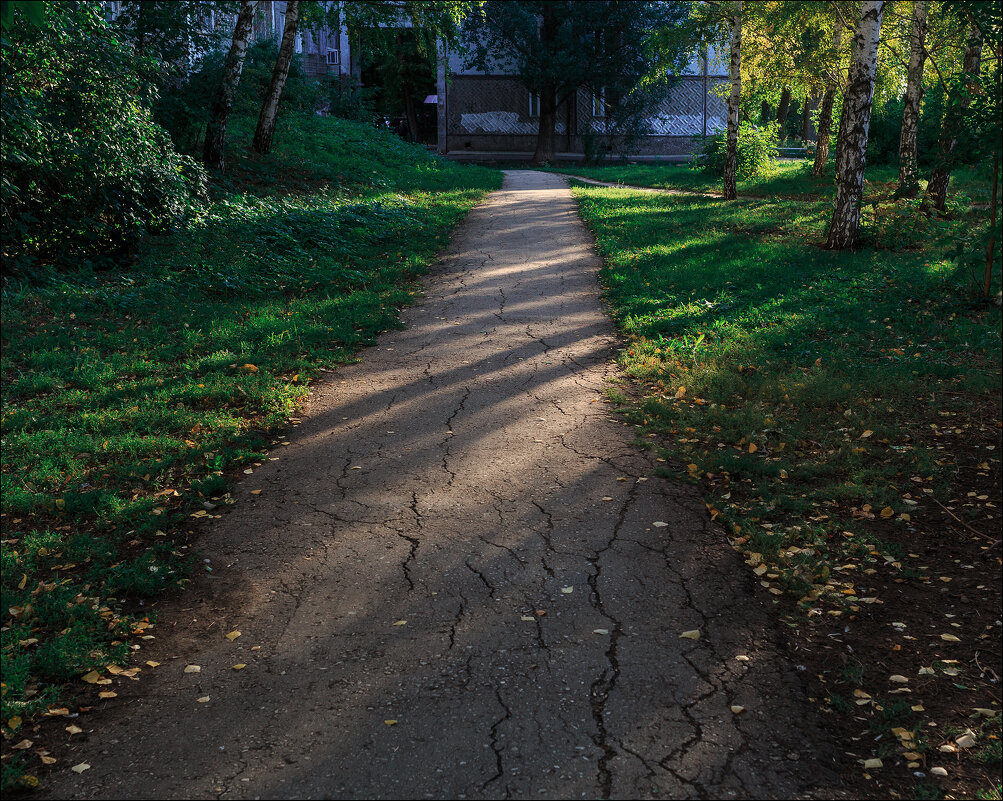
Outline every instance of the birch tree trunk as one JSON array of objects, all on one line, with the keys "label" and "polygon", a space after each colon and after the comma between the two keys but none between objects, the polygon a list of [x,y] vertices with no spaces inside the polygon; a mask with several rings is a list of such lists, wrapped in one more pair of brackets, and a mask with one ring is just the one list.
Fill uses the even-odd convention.
[{"label": "birch tree trunk", "polygon": [[253,15],[257,5],[257,0],[244,0],[238,14],[230,48],[224,64],[223,76],[214,98],[203,150],[203,161],[205,166],[221,170],[225,169],[224,156],[224,145],[227,122],[232,110],[253,25]]},{"label": "birch tree trunk", "polygon": [[285,25],[277,58],[259,117],[252,145],[253,150],[262,154],[270,152],[276,123],[279,104],[288,75],[295,45],[300,7],[300,0],[288,0],[286,7]]},{"label": "birch tree trunk", "polygon": [[737,151],[740,95],[741,91],[741,45],[743,6],[742,0],[737,0],[732,21],[733,28],[730,51],[729,74],[731,82],[731,89],[727,105],[726,155],[724,168],[723,195],[725,200],[737,199]]},{"label": "birch tree trunk", "polygon": [[849,70],[847,90],[845,94],[837,160],[842,169],[838,177],[836,201],[826,246],[831,249],[853,248],[858,230],[866,160],[866,150],[872,106],[880,31],[885,2],[881,0],[863,0],[860,19],[854,37],[853,55]]},{"label": "birch tree trunk", "polygon": [[832,124],[832,110],[838,83],[838,68],[839,53],[842,43],[843,26],[841,20],[837,17],[833,34],[834,62],[823,97],[820,110],[816,147],[816,153],[812,173],[814,177],[819,177],[823,174],[829,155]]},{"label": "birch tree trunk", "polygon": [[920,103],[923,94],[922,79],[926,53],[924,43],[927,26],[928,0],[914,0],[910,41],[910,57],[899,147],[899,184],[898,191],[901,196],[914,197],[918,191],[918,164],[917,137]]},{"label": "birch tree trunk", "polygon": [[963,73],[966,85],[965,90],[952,99],[943,121],[940,142],[940,154],[937,166],[933,169],[924,200],[924,206],[931,201],[938,212],[945,209],[947,191],[950,180],[953,156],[957,143],[956,135],[957,126],[963,118],[970,104],[972,86],[979,73],[983,40],[981,32],[973,23],[964,56]]}]

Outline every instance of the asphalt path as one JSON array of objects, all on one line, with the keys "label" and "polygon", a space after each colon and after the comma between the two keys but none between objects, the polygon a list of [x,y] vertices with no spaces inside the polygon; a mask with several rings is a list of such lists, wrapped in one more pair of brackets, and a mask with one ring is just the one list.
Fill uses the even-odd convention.
[{"label": "asphalt path", "polygon": [[503,187],[470,213],[427,282],[427,297],[403,313],[406,328],[385,334],[356,364],[336,371],[316,387],[294,432],[236,490],[240,501],[204,533],[201,545],[212,571],[162,615],[136,662],[160,661],[137,682],[115,680],[120,696],[86,717],[45,790],[49,796],[80,798],[794,798],[836,793],[831,754],[796,669],[783,652],[776,615],[692,488],[657,476],[658,464],[604,399],[620,343],[601,302],[593,240],[577,215],[565,178],[540,172],[509,171]]}]

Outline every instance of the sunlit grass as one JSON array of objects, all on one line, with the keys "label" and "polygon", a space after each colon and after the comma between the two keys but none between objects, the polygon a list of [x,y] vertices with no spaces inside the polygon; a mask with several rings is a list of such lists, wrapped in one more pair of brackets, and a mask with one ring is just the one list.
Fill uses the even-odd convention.
[{"label": "sunlit grass", "polygon": [[[456,225],[485,192],[500,185],[500,173],[448,163],[394,137],[343,121],[306,117],[286,120],[275,154],[248,162],[233,154],[234,171],[220,181],[212,212],[194,229],[144,243],[136,263],[105,273],[52,274],[44,282],[5,286],[3,300],[2,427],[3,565],[3,725],[6,734],[60,696],[60,683],[127,658],[126,636],[137,624],[132,601],[183,583],[193,559],[185,535],[190,513],[206,513],[203,502],[226,503],[227,475],[240,465],[260,459],[270,436],[292,415],[319,369],[347,362],[380,332],[398,326],[398,312],[420,292],[419,278]],[[237,119],[232,130],[237,141],[253,121]]]},{"label": "sunlit grass", "polygon": [[629,340],[620,360],[626,375],[645,388],[641,400],[629,406],[630,418],[646,433],[655,434],[676,474],[702,483],[715,510],[741,548],[769,561],[780,585],[810,606],[824,592],[828,566],[852,552],[866,553],[876,547],[866,521],[872,509],[906,530],[911,516],[909,489],[947,501],[974,465],[960,464],[949,445],[957,437],[995,463],[1000,401],[1000,313],[992,306],[969,302],[964,279],[946,257],[944,245],[834,253],[820,248],[830,207],[827,202],[741,200],[729,203],[714,199],[578,186],[574,191],[583,217],[595,233],[604,262],[602,281],[616,321]]}]

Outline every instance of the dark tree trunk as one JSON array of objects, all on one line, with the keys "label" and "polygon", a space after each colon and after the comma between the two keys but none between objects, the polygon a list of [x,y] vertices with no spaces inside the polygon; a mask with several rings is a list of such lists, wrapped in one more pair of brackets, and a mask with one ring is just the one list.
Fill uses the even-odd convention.
[{"label": "dark tree trunk", "polygon": [[833,37],[833,45],[835,53],[835,58],[832,70],[828,77],[826,89],[821,104],[816,145],[816,153],[812,173],[816,177],[820,177],[823,173],[829,156],[832,125],[832,113],[838,82],[838,56],[842,41],[843,26],[838,17],[835,25]]},{"label": "dark tree trunk", "polygon": [[232,110],[253,25],[253,16],[258,0],[244,0],[238,14],[230,48],[223,69],[223,76],[214,99],[203,150],[203,162],[208,168],[225,169],[224,156],[224,145],[227,122]]},{"label": "dark tree trunk", "polygon": [[[552,82],[547,82],[541,87],[540,96],[540,113],[536,148],[533,157],[533,163],[539,165],[554,159],[555,151],[556,103],[556,88]],[[546,46],[557,38],[558,28],[558,21],[555,9],[550,3],[543,3],[541,11],[542,21],[540,29],[540,41]]]},{"label": "dark tree trunk", "polygon": [[761,110],[760,123],[765,124],[769,121],[770,117],[770,106],[768,102],[764,100],[761,104]]},{"label": "dark tree trunk", "polygon": [[725,200],[737,199],[737,153],[739,112],[741,88],[741,43],[743,12],[743,1],[738,0],[732,22],[732,32],[730,52],[729,71],[731,86],[727,107],[726,153],[723,183],[723,195]]},{"label": "dark tree trunk", "polygon": [[277,113],[283,89],[287,79],[295,45],[300,5],[300,0],[288,0],[286,7],[285,26],[277,58],[263,104],[252,144],[252,148],[259,153],[268,153],[271,147],[277,119]]},{"label": "dark tree trunk", "polygon": [[963,71],[966,77],[966,90],[958,97],[952,98],[943,121],[940,142],[940,154],[937,166],[933,169],[924,200],[924,206],[931,202],[936,210],[944,211],[946,203],[946,196],[951,174],[954,152],[957,144],[956,131],[970,104],[970,92],[973,84],[979,73],[983,40],[980,29],[973,24],[964,56]]},{"label": "dark tree trunk", "polygon": [[817,94],[812,94],[805,97],[802,104],[801,135],[802,144],[804,145],[810,140],[812,131],[811,114],[815,107],[817,99]]},{"label": "dark tree trunk", "polygon": [[919,192],[917,138],[920,104],[923,92],[922,82],[924,62],[926,57],[924,42],[927,25],[927,0],[916,0],[913,7],[910,49],[910,57],[899,147],[899,182],[898,191],[901,196],[913,197]]},{"label": "dark tree trunk", "polygon": [[853,248],[858,230],[866,160],[866,150],[872,106],[880,31],[885,3],[880,0],[864,0],[858,25],[854,36],[853,55],[850,66],[837,153],[837,166],[839,170],[835,205],[826,246],[831,249]]},{"label": "dark tree trunk", "polygon": [[556,93],[553,88],[548,86],[540,94],[540,114],[536,148],[532,159],[534,164],[540,165],[554,160],[555,152],[556,104]]},{"label": "dark tree trunk", "polygon": [[784,135],[783,128],[789,113],[791,100],[791,93],[790,89],[785,87],[782,91],[781,97],[777,112],[777,119],[779,135],[782,139]]}]

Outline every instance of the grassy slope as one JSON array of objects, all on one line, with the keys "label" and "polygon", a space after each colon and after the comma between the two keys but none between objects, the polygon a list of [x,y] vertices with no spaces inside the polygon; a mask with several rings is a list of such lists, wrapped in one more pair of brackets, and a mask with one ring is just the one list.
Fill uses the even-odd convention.
[{"label": "grassy slope", "polygon": [[[197,229],[147,242],[133,267],[112,273],[67,275],[46,285],[6,289],[3,301],[2,609],[3,729],[7,738],[30,717],[66,694],[60,684],[98,667],[127,661],[127,635],[138,627],[129,601],[181,584],[192,560],[181,527],[211,497],[227,500],[224,472],[260,458],[267,434],[290,416],[319,368],[344,363],[381,331],[397,325],[398,312],[420,289],[418,279],[457,223],[485,192],[500,185],[498,172],[455,165],[368,127],[333,119],[306,117],[285,120],[271,156],[235,163],[207,219]],[[237,119],[231,127],[231,141],[248,141],[252,121]]]},{"label": "grassy slope", "polygon": [[[615,320],[629,340],[620,362],[637,386],[632,399],[614,392],[640,431],[659,447],[676,475],[701,484],[713,516],[725,523],[733,543],[772,594],[784,599],[795,629],[814,619],[821,634],[808,648],[820,654],[833,647],[824,627],[842,614],[855,646],[841,674],[836,653],[819,673],[820,694],[846,714],[850,748],[880,747],[904,781],[913,781],[894,738],[877,745],[851,728],[873,714],[872,724],[916,730],[921,752],[939,737],[970,725],[971,706],[996,706],[989,678],[979,678],[977,662],[985,637],[998,638],[998,549],[999,506],[1001,390],[1001,318],[997,308],[967,301],[964,280],[935,244],[907,249],[832,253],[818,248],[831,208],[827,202],[737,201],[580,186],[574,190],[582,216],[595,233],[605,263],[602,278]],[[906,620],[913,635],[955,624],[964,644],[955,649],[964,683],[938,676],[924,680],[939,689],[910,699],[941,707],[940,729],[933,730],[898,695],[864,710],[853,690],[887,691],[890,672],[913,677],[932,659],[937,672],[950,664],[936,661],[941,640],[905,645],[888,620]],[[998,709],[964,769],[977,777],[981,762],[998,762],[998,746],[983,741],[1000,737]],[[878,240],[903,240],[892,229]],[[940,595],[949,586],[961,595]],[[951,518],[936,503],[954,510]]]},{"label": "grassy slope", "polygon": [[[550,168],[551,171],[580,176],[612,183],[698,192],[721,192],[721,179],[682,163],[654,163],[617,165],[594,167],[572,167]],[[770,174],[738,181],[739,196],[801,199],[808,200],[834,196],[834,185],[831,162],[825,175],[815,178],[811,176],[811,162],[801,161],[776,161]],[[964,193],[979,202],[987,202],[989,195],[987,185],[989,181],[981,168],[961,167],[952,174],[951,193]],[[868,168],[866,195],[885,194],[893,190],[897,180],[897,167],[882,165]]]}]

